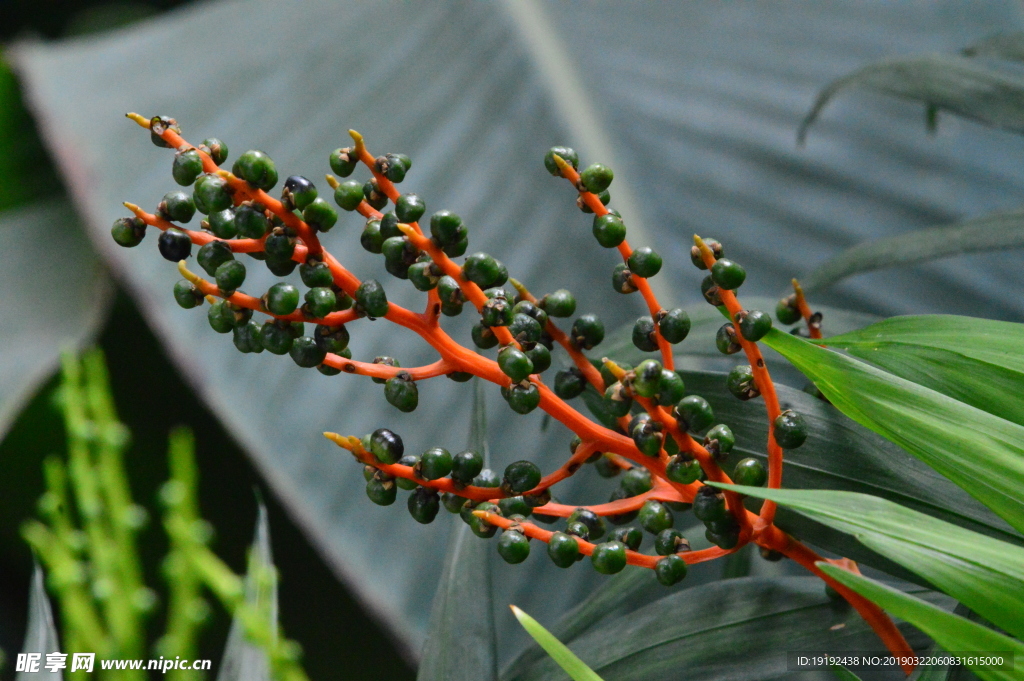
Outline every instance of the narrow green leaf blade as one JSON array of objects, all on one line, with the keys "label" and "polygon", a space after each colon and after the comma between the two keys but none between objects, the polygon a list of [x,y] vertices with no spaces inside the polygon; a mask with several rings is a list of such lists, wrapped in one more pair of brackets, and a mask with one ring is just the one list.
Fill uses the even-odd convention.
[{"label": "narrow green leaf blade", "polygon": [[1024,324],[949,315],[896,316],[862,329],[826,338],[822,344],[844,350],[889,372],[1020,425],[1024,425],[1024,402],[1015,398],[1024,384]]},{"label": "narrow green leaf blade", "polygon": [[996,68],[990,64],[956,56],[929,55],[885,60],[867,66],[834,81],[821,90],[799,128],[798,138],[802,143],[810,125],[814,123],[821,111],[840,91],[855,87],[863,88],[889,95],[921,102],[938,110],[944,110],[987,125],[1020,133],[1024,131],[1024,80],[1015,72]]},{"label": "narrow green leaf blade", "polygon": [[970,666],[973,672],[982,680],[1020,680],[1020,669],[1013,668],[1024,658],[1024,644],[966,619],[944,611],[940,608],[872,580],[826,563],[818,563],[819,568],[827,574],[875,603],[893,615],[913,624],[930,636],[946,650],[961,653],[985,653],[1004,652],[1013,655],[1013,665],[1009,668]]},{"label": "narrow green leaf blade", "polygon": [[852,534],[865,545],[916,573],[993,623],[1018,637],[1024,637],[1024,549],[953,525],[882,499],[863,494],[818,490],[776,490],[730,485],[721,485],[753,497],[773,500],[840,531]]},{"label": "narrow green leaf blade", "polygon": [[599,675],[591,669],[568,648],[556,638],[534,619],[512,604],[511,609],[520,623],[531,636],[574,681],[603,681]]},{"label": "narrow green leaf blade", "polygon": [[948,225],[918,229],[907,233],[882,238],[858,244],[839,253],[826,261],[801,280],[802,286],[807,293],[819,292],[850,276],[893,267],[911,265],[962,254],[1011,249],[1024,247],[1024,211],[1016,210],[994,213]]},{"label": "narrow green leaf blade", "polygon": [[[492,551],[489,543],[474,536],[466,524],[456,520],[452,526],[446,560],[433,602],[428,630],[416,681],[497,681],[497,641],[494,622],[491,569]],[[468,448],[481,452],[487,461],[487,421],[482,383],[477,377],[473,382],[473,404]]]},{"label": "narrow green leaf blade", "polygon": [[1024,427],[997,417],[924,387],[790,335],[774,330],[765,337],[765,342],[783,355],[812,380],[831,402],[846,415],[900,446],[964,489],[1019,531],[1024,531],[1024,490],[1020,484],[1024,477]]}]

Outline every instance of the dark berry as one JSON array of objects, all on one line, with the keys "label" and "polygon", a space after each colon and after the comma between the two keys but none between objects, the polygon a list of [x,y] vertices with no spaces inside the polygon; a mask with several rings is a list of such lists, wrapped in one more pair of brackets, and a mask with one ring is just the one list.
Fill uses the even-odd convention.
[{"label": "dark berry", "polygon": [[692,509],[694,516],[705,523],[724,522],[729,516],[725,503],[723,494],[719,491],[707,486],[702,486],[694,497]]},{"label": "dark berry", "polygon": [[578,396],[585,390],[587,383],[579,369],[574,366],[569,369],[557,372],[555,376],[554,389],[557,396],[564,400],[571,399]]},{"label": "dark berry", "polygon": [[265,213],[265,209],[258,204],[244,203],[235,208],[235,226],[240,237],[255,239],[260,239],[270,230],[271,224]]},{"label": "dark berry", "polygon": [[653,352],[658,350],[658,346],[655,333],[655,326],[652,318],[648,316],[644,316],[637,319],[634,325],[632,333],[632,342],[635,347],[644,352]]},{"label": "dark berry", "polygon": [[404,444],[400,436],[387,428],[380,428],[372,433],[370,437],[370,451],[378,461],[388,464],[397,463],[404,453]]},{"label": "dark berry", "polygon": [[223,210],[232,206],[232,201],[230,189],[224,179],[216,175],[204,174],[197,179],[194,186],[193,195],[194,204],[197,210],[206,214]]},{"label": "dark berry", "polygon": [[555,532],[550,538],[548,543],[547,550],[548,555],[556,566],[564,568],[570,567],[576,563],[579,555],[579,547],[577,539],[574,537],[562,532]]},{"label": "dark berry", "polygon": [[709,528],[705,532],[705,536],[709,542],[716,545],[725,550],[733,549],[738,543],[739,535],[737,529],[731,529],[720,533],[716,532]]},{"label": "dark berry", "polygon": [[530,383],[513,385],[509,391],[507,400],[510,407],[519,414],[526,414],[531,412],[539,406],[540,398],[540,394],[536,384]]},{"label": "dark berry", "polygon": [[[703,240],[706,246],[711,250],[716,261],[723,256],[723,249],[721,244],[717,240],[710,238],[704,238]],[[699,269],[704,270],[708,269],[703,260],[700,249],[695,244],[691,249],[690,253],[693,264]]]},{"label": "dark berry", "polygon": [[802,445],[806,439],[808,434],[807,427],[802,416],[790,410],[785,410],[774,420],[773,427],[774,438],[777,444],[784,449],[794,449]]},{"label": "dark berry", "polygon": [[368,279],[361,283],[356,292],[355,298],[358,308],[368,316],[372,318],[383,317],[388,313],[389,305],[384,289],[376,280]]},{"label": "dark berry", "polygon": [[172,175],[175,181],[182,186],[190,186],[203,171],[203,166],[201,157],[199,153],[196,149],[186,149],[176,153],[172,166]]},{"label": "dark berry", "polygon": [[342,325],[333,327],[322,325],[318,325],[314,332],[314,338],[321,347],[327,352],[338,354],[347,348],[350,339],[350,335],[346,327]]},{"label": "dark berry", "polygon": [[662,317],[658,323],[658,327],[661,334],[667,342],[674,344],[679,343],[687,337],[691,327],[691,321],[687,312],[680,308],[675,308],[670,310]]},{"label": "dark berry", "polygon": [[282,202],[288,211],[296,209],[302,211],[318,197],[318,192],[316,186],[309,180],[302,176],[295,175],[287,178],[284,184],[282,192]]},{"label": "dark berry", "polygon": [[218,266],[214,274],[214,277],[219,290],[224,294],[229,294],[235,291],[243,284],[246,277],[246,269],[244,264],[236,260],[229,260]]},{"label": "dark berry", "polygon": [[180,230],[169,228],[161,233],[158,239],[158,249],[161,255],[167,260],[175,263],[184,259],[190,256],[192,244],[190,237],[184,232]]},{"label": "dark berry", "polygon": [[506,467],[502,483],[503,490],[515,494],[519,494],[529,491],[538,485],[542,476],[540,470],[533,462],[522,460],[513,463]]},{"label": "dark berry", "polygon": [[245,180],[251,185],[261,190],[268,191],[274,187],[279,179],[275,164],[265,153],[255,150],[249,150],[237,158],[232,168],[232,174]]},{"label": "dark berry", "polygon": [[526,351],[526,355],[533,364],[533,373],[540,374],[546,371],[551,366],[551,354],[547,347],[539,343],[532,348]]},{"label": "dark berry", "polygon": [[538,303],[539,307],[552,317],[563,318],[570,317],[575,313],[576,307],[576,301],[573,295],[568,290],[560,289],[545,295]]},{"label": "dark berry", "polygon": [[709,275],[702,280],[701,289],[702,294],[707,302],[712,305],[718,307],[723,305],[720,295],[720,289],[714,282],[711,276]]},{"label": "dark berry", "polygon": [[756,458],[748,457],[738,462],[735,467],[733,472],[732,479],[735,484],[740,485],[759,487],[763,486],[767,480],[767,472],[763,464]]},{"label": "dark berry", "polygon": [[740,365],[733,368],[728,375],[726,381],[729,392],[739,399],[744,401],[755,398],[761,394],[757,387],[752,369],[750,365]]},{"label": "dark berry", "polygon": [[385,396],[388,403],[404,412],[413,412],[418,405],[418,389],[416,384],[407,373],[401,371],[399,374],[385,381]]},{"label": "dark berry", "polygon": [[580,174],[580,180],[587,191],[594,193],[598,193],[606,190],[610,185],[614,176],[612,169],[600,163],[593,163],[583,170]]},{"label": "dark berry", "polygon": [[633,527],[625,527],[614,531],[610,537],[614,540],[623,543],[629,550],[636,551],[640,548],[643,538],[643,533],[639,528]]},{"label": "dark berry", "polygon": [[307,336],[303,336],[294,340],[292,346],[289,351],[290,356],[298,366],[306,368],[312,368],[322,363],[326,357],[326,352],[317,343],[314,338]]},{"label": "dark berry", "polygon": [[612,288],[617,292],[624,294],[630,294],[638,290],[630,270],[624,263],[620,263],[613,269],[612,278]]},{"label": "dark berry", "polygon": [[440,508],[440,497],[438,493],[433,490],[423,487],[417,487],[409,497],[407,503],[407,507],[411,516],[419,523],[424,524],[429,524],[435,519]]},{"label": "dark berry", "polygon": [[575,509],[567,519],[567,527],[577,523],[582,524],[586,529],[585,537],[591,540],[595,540],[603,537],[607,530],[603,519],[592,511],[583,507]]},{"label": "dark berry", "polygon": [[595,217],[593,224],[593,233],[599,244],[606,248],[613,248],[618,246],[625,240],[626,232],[626,228],[621,218],[613,213],[607,213],[607,214]]},{"label": "dark berry", "polygon": [[139,245],[145,236],[147,224],[141,219],[136,217],[130,218],[119,218],[114,222],[111,230],[111,234],[115,242],[119,245],[125,247],[133,247]]},{"label": "dark berry", "polygon": [[744,339],[753,342],[758,341],[764,337],[772,327],[771,317],[766,313],[756,310],[742,311],[735,317],[740,329],[740,332]]},{"label": "dark berry", "polygon": [[578,168],[578,154],[571,148],[559,146],[552,147],[545,155],[544,160],[545,169],[554,176],[559,177],[561,174],[553,158],[556,154],[575,169]]},{"label": "dark berry", "polygon": [[619,572],[626,566],[626,547],[622,542],[616,541],[611,541],[595,545],[591,557],[592,563],[596,571],[602,574],[614,574]]},{"label": "dark berry", "polygon": [[445,509],[451,513],[459,513],[467,501],[464,497],[461,497],[453,493],[447,492],[441,495],[441,502]]},{"label": "dark berry", "polygon": [[282,355],[288,353],[291,348],[294,338],[290,329],[290,325],[276,323],[276,320],[269,320],[262,325],[259,337],[261,346],[273,354]]},{"label": "dark berry", "polygon": [[597,315],[591,314],[585,314],[575,320],[571,332],[571,338],[576,347],[586,350],[592,349],[603,341],[605,334],[604,324]]},{"label": "dark berry", "polygon": [[681,454],[677,454],[671,458],[666,467],[666,477],[672,481],[681,484],[689,484],[694,482],[699,479],[701,472],[700,464],[696,460]]},{"label": "dark berry", "polygon": [[649,532],[656,535],[664,530],[672,527],[674,523],[674,518],[672,512],[661,502],[653,500],[647,500],[641,508],[638,517],[638,521],[643,528]]},{"label": "dark berry", "polygon": [[648,247],[641,247],[633,251],[629,257],[627,263],[630,270],[637,276],[648,278],[655,276],[661,270],[662,264],[662,259],[660,255],[652,249]]},{"label": "dark berry", "polygon": [[689,550],[689,543],[679,530],[671,528],[667,528],[658,533],[655,540],[655,550],[658,555],[666,556],[674,554],[680,551],[680,549],[684,551]]},{"label": "dark berry", "polygon": [[452,456],[452,465],[451,476],[453,480],[464,485],[470,484],[474,479],[483,470],[483,457],[475,451],[468,450]]},{"label": "dark berry", "polygon": [[313,229],[320,232],[327,232],[336,224],[338,216],[336,211],[323,198],[316,198],[308,204],[302,212],[303,220]]},{"label": "dark berry", "polygon": [[687,564],[680,556],[673,554],[660,559],[655,566],[655,571],[656,577],[659,583],[666,586],[671,586],[677,584],[686,577],[688,570]]}]

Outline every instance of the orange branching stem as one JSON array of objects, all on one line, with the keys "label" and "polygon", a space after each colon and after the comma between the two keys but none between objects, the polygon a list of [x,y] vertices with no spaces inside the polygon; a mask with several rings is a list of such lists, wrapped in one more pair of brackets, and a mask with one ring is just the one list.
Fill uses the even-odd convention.
[{"label": "orange branching stem", "polygon": [[[565,463],[541,478],[536,487],[523,495],[542,504],[534,509],[545,516],[566,517],[581,507],[547,500],[550,489],[575,473],[596,454],[621,469],[643,467],[651,473],[652,488],[640,495],[583,507],[602,517],[638,512],[649,500],[691,504],[704,483],[681,484],[668,479],[666,467],[672,459],[663,447],[655,457],[641,453],[632,438],[590,420],[555,394],[538,375],[531,375],[522,385],[532,384],[540,395],[539,407],[578,436],[579,444]],[[421,314],[389,302],[384,319],[415,332],[439,354],[438,360],[424,366],[404,368],[356,360],[329,352],[321,363],[343,373],[388,380],[399,377],[415,381],[455,374],[469,374],[508,389],[514,386],[495,361],[459,344],[440,327],[440,297],[433,289]],[[729,511],[739,527],[739,538],[733,549],[714,548],[677,554],[692,565],[729,554],[751,542],[790,557],[836,588],[860,613],[894,654],[908,654],[910,649],[890,619],[876,606],[825,576],[816,566],[821,557],[773,525],[775,505],[765,501],[759,515],[745,509],[742,496],[729,490],[724,494]],[[355,299],[362,282],[321,245],[317,231],[282,203],[218,166],[207,152],[184,141],[174,124],[161,127],[160,136],[173,150],[197,149],[205,172],[223,177],[230,189],[235,206],[247,201],[260,207],[297,239],[292,258],[302,264],[312,257],[328,265],[336,288]],[[450,478],[424,479],[416,466],[383,463],[365,448],[359,438],[331,433],[323,434],[384,480],[403,478],[440,493],[450,493],[474,502],[496,502],[511,494],[504,488],[463,485]],[[183,260],[178,270],[208,302],[223,298],[236,310],[249,310],[287,322],[310,322],[331,327],[372,321],[356,306],[313,319],[302,308],[288,315],[272,315],[263,299],[238,291],[226,292],[189,270]],[[634,394],[633,399],[658,423],[666,441],[671,438],[682,456],[697,460],[709,482],[732,482],[709,451],[678,423],[671,408]],[[416,222],[397,226],[413,246],[431,259],[432,267],[456,281],[464,298],[480,312],[488,302],[487,296]],[[745,341],[737,328],[737,338],[751,364],[758,390],[764,398],[769,422],[768,483],[773,489],[781,486],[782,451],[773,438],[773,423],[780,411],[774,387],[756,343]],[[606,387],[600,371],[568,335],[549,319],[544,330],[566,353],[588,383],[602,393]],[[672,346],[662,337],[658,323],[665,313],[646,280],[634,275],[634,283],[655,323],[655,335],[663,366],[671,371],[674,366]],[[366,146],[360,133],[349,131],[355,145],[350,152],[371,171],[378,191],[394,203],[401,195]],[[205,230],[187,230],[133,204],[124,204],[142,222],[160,230],[176,229],[185,233],[194,244],[202,246],[218,238]],[[529,522],[506,518],[496,512],[477,509],[474,515],[505,530],[512,528],[544,543],[554,534]],[[585,190],[575,169],[557,156],[553,157],[561,173],[578,191],[578,199],[599,217],[609,212],[596,195]],[[233,253],[259,254],[265,250],[265,238],[224,240]],[[605,357],[603,365],[629,392],[634,375]],[[628,564],[653,569],[663,557],[627,551]],[[742,308],[732,291],[719,292],[733,324]],[[507,327],[491,327],[500,344],[519,346]],[[798,284],[794,281],[798,304],[814,335],[813,319]],[[355,211],[367,219],[381,220],[382,214],[363,200]],[[520,300],[538,302],[522,282],[510,278]],[[698,236],[694,239],[708,268],[715,262],[711,252]],[[633,252],[625,240],[617,248],[625,262]],[[127,115],[141,126],[152,129],[150,120],[136,114]],[[596,544],[579,540],[580,552],[590,556]],[[629,416],[617,420],[621,430],[626,431]],[[340,183],[329,174],[326,181],[335,189]]]},{"label": "orange branching stem", "polygon": [[795,294],[795,302],[799,311],[807,326],[809,337],[813,339],[822,339],[820,314],[813,313],[807,301],[803,290],[797,279],[793,278],[792,284]]}]

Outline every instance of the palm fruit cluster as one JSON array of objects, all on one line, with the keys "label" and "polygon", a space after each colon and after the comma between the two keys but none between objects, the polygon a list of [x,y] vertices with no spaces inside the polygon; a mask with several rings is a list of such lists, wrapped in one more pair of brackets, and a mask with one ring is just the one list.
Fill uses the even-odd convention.
[{"label": "palm fruit cluster", "polygon": [[[527,559],[533,539],[545,543],[548,556],[558,567],[569,567],[589,556],[596,571],[613,575],[629,563],[653,569],[659,582],[671,586],[684,578],[689,564],[718,557],[754,540],[766,554],[778,557],[779,534],[757,532],[741,495],[704,484],[710,481],[759,486],[770,484],[782,450],[798,447],[808,435],[801,415],[780,409],[756,344],[773,328],[769,314],[740,308],[734,294],[747,276],[741,265],[725,257],[721,243],[697,237],[691,253],[694,266],[709,272],[700,286],[706,301],[725,310],[729,320],[717,333],[716,346],[726,355],[744,351],[750,364],[737,365],[726,377],[727,389],[741,401],[764,395],[770,423],[768,470],[759,458],[744,458],[727,474],[721,467],[737,442],[729,425],[717,422],[708,400],[687,392],[682,375],[673,369],[672,346],[687,338],[691,321],[683,308],[663,309],[646,282],[661,271],[664,259],[651,247],[630,248],[622,215],[608,208],[613,170],[597,162],[579,171],[577,153],[566,147],[554,147],[543,157],[546,170],[573,183],[581,212],[592,216],[592,234],[600,246],[620,253],[611,275],[612,290],[620,294],[640,294],[647,312],[635,321],[631,340],[640,351],[661,354],[630,367],[589,353],[602,343],[606,329],[596,313],[579,314],[573,293],[560,289],[535,298],[494,255],[470,250],[468,225],[449,209],[428,214],[424,199],[396,189],[413,168],[411,158],[398,152],[372,157],[358,133],[351,132],[355,144],[330,153],[326,181],[334,195],[324,198],[310,178],[287,176],[274,198],[280,175],[273,160],[261,150],[245,151],[226,169],[230,153],[224,141],[209,137],[196,147],[184,140],[174,118],[129,116],[149,130],[155,145],[173,149],[171,176],[178,186],[158,200],[153,214],[126,203],[135,215],[115,221],[111,235],[120,246],[136,247],[154,226],[160,255],[177,264],[184,278],[173,285],[171,294],[183,309],[205,307],[211,329],[230,336],[239,352],[289,355],[297,365],[331,375],[356,373],[383,384],[386,401],[403,412],[416,410],[418,381],[443,375],[460,382],[476,376],[496,384],[512,411],[523,415],[541,407],[575,433],[565,465],[546,475],[531,461],[515,461],[500,474],[485,467],[481,453],[433,447],[418,455],[406,452],[401,436],[386,427],[360,438],[327,434],[363,464],[367,495],[376,505],[393,505],[400,489],[409,492],[406,507],[417,522],[430,524],[443,509],[462,518],[480,538],[498,536],[497,551],[510,564]],[[384,272],[426,294],[426,311],[418,314],[392,304],[378,279],[357,279],[319,241],[339,224],[339,210],[360,215],[359,246],[382,257]],[[392,356],[356,360],[349,349],[350,325],[379,318],[408,327],[430,341],[442,358],[432,366],[405,368]],[[621,482],[607,503],[576,507],[559,504],[550,487],[579,470],[590,463],[598,475]],[[677,516],[690,510],[704,525],[711,548],[696,552],[677,527]],[[459,344],[440,328],[441,317],[461,315],[468,308],[476,315],[469,339]],[[608,425],[600,425],[566,403],[590,390],[598,396]],[[248,268],[263,265],[279,280],[264,291],[244,292]],[[775,314],[783,324],[800,321],[803,299],[782,300]],[[361,165],[370,171],[369,180],[349,179]],[[210,279],[189,270],[190,257]],[[648,534],[653,554],[640,552]],[[556,351],[564,368],[551,371]],[[555,322],[572,320],[565,331]]]}]

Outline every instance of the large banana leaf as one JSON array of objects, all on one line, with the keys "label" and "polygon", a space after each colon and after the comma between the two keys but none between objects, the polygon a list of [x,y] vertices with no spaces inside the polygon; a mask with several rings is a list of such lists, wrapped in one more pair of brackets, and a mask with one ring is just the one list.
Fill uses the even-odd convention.
[{"label": "large banana leaf", "polygon": [[[171,188],[169,155],[121,117],[126,110],[175,115],[193,142],[215,134],[237,153],[256,147],[274,156],[282,173],[321,178],[329,151],[345,144],[350,126],[364,132],[374,152],[405,151],[416,163],[404,186],[424,196],[430,209],[453,208],[470,224],[473,248],[493,252],[538,294],[564,285],[576,291],[581,312],[601,310],[610,329],[643,313],[638,301],[613,294],[606,283],[616,258],[594,246],[568,186],[544,173],[539,159],[550,144],[572,143],[588,161],[617,159],[612,206],[623,209],[636,245],[655,245],[670,264],[655,280],[668,306],[699,301],[700,274],[685,265],[692,232],[711,233],[748,269],[750,290],[772,293],[843,245],[991,210],[1023,186],[1016,172],[1024,143],[992,131],[945,126],[937,141],[925,137],[904,106],[884,103],[844,110],[842,123],[824,123],[804,151],[793,148],[795,125],[817,88],[889,48],[896,33],[902,49],[959,49],[965,33],[1020,23],[1017,7],[995,0],[976,4],[966,19],[937,6],[869,7],[834,1],[757,2],[736,8],[713,0],[641,6],[446,2],[426,4],[305,1],[300,8],[267,0],[202,3],[128,30],[57,44],[22,44],[13,56],[52,151],[64,172],[94,244],[131,290],[181,370],[252,456],[276,492],[339,573],[417,650],[427,628],[430,594],[440,575],[450,518],[422,528],[397,508],[376,508],[363,499],[360,471],[318,435],[323,430],[360,434],[388,424],[404,436],[409,450],[461,445],[460,417],[470,405],[467,388],[440,380],[423,385],[418,413],[404,416],[386,406],[375,383],[350,377],[325,378],[269,356],[242,356],[208,329],[202,314],[179,310],[169,294],[177,273],[156,254],[152,235],[134,252],[115,248],[108,231],[126,199],[150,209]],[[1006,265],[1007,255],[995,254],[972,260],[970,275],[943,262],[914,273],[890,272],[844,283],[827,302],[882,314],[927,309],[1005,316],[1024,310],[1023,301],[986,284],[986,274]],[[496,566],[497,603],[515,602],[543,622],[582,598],[597,580],[586,571],[561,572],[536,555],[522,566]],[[513,417],[491,389],[495,468],[528,455],[548,471],[564,459],[568,436],[560,427],[540,431],[541,416]],[[432,360],[421,342],[378,321],[352,325],[355,356],[367,359],[386,351],[410,366]],[[359,275],[384,277],[381,263],[355,246],[359,222],[346,216],[325,241]],[[497,617],[498,636],[510,655],[524,636],[510,614]],[[403,304],[423,304],[408,285],[388,279],[388,296]],[[581,491],[593,478],[581,477],[557,491],[564,500],[594,501]],[[248,289],[257,293],[272,280],[251,268]],[[468,343],[468,318],[448,324]],[[946,293],[955,285],[970,289],[962,300]],[[1011,288],[1020,276],[1012,269],[1005,284]],[[899,299],[878,291],[900,290]]]}]

